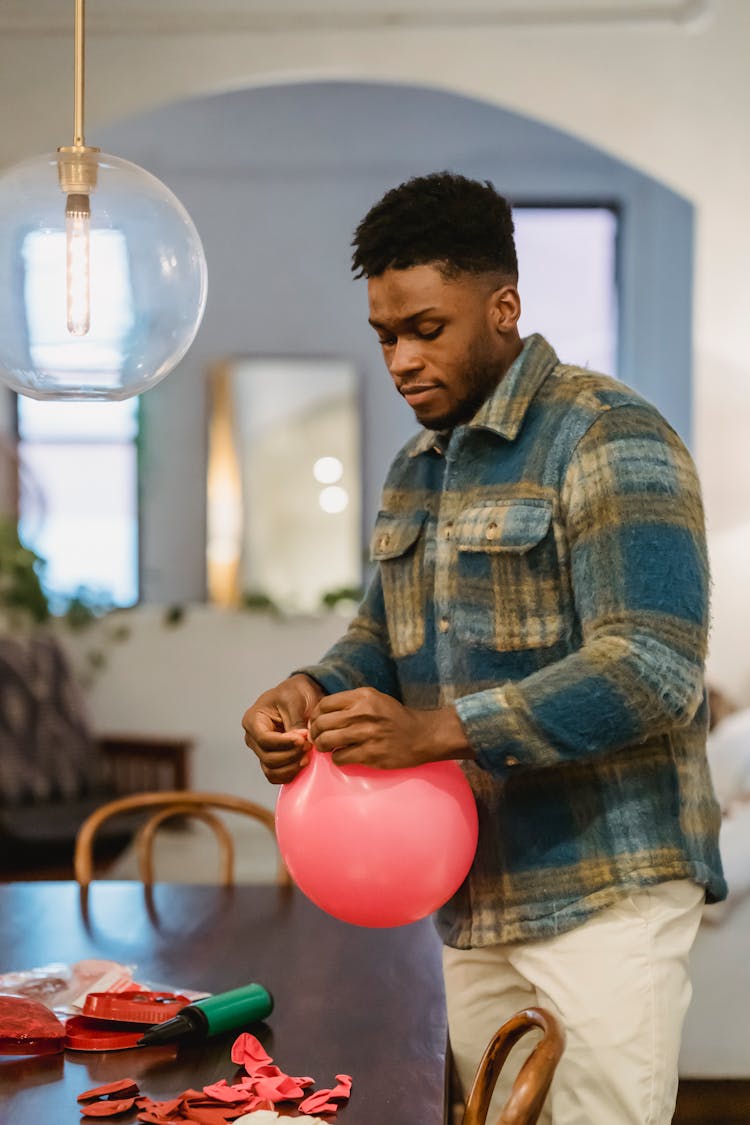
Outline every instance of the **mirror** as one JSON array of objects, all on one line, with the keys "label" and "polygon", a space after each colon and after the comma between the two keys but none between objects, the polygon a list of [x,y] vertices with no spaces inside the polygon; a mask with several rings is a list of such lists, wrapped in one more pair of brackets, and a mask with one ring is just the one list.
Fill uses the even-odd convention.
[{"label": "mirror", "polygon": [[362,580],[360,446],[360,425],[357,375],[352,365],[341,359],[256,358],[244,357],[222,363],[211,376],[207,495],[207,571],[209,600],[219,605],[266,607],[288,613],[313,613],[340,600],[355,598]]}]

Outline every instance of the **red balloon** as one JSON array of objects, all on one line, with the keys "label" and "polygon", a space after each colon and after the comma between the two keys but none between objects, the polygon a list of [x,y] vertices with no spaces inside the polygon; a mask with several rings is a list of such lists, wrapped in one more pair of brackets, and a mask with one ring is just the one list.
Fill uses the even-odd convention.
[{"label": "red balloon", "polygon": [[383,770],[362,766],[337,766],[329,754],[312,749],[309,765],[291,782],[281,787],[275,811],[278,846],[296,884],[319,908],[344,921],[368,927],[388,927],[410,923],[427,916],[448,900],[464,881],[476,852],[478,825],[476,804],[470,786],[456,761],[430,763],[411,768]]}]

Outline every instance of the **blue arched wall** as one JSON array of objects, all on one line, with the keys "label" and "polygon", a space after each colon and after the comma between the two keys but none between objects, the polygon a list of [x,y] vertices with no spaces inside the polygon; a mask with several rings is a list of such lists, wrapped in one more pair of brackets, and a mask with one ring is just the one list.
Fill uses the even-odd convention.
[{"label": "blue arched wall", "polygon": [[350,279],[350,233],[367,208],[388,188],[410,176],[445,167],[491,181],[515,202],[606,202],[619,208],[620,377],[656,403],[689,443],[691,436],[691,331],[693,212],[690,203],[648,176],[569,135],[501,108],[437,89],[344,81],[271,85],[208,96],[165,107],[102,130],[97,140],[105,149],[139,163],[167,183],[188,208],[202,235],[209,265],[209,299],[205,318],[194,346],[177,370],[143,398],[145,484],[142,509],[143,597],[150,601],[200,600],[204,596],[205,490],[205,377],[210,364],[223,357],[242,354],[341,355],[352,359],[362,375],[363,476],[363,537],[375,516],[382,479],[392,454],[415,428],[410,410],[394,395],[366,319],[365,286]]}]

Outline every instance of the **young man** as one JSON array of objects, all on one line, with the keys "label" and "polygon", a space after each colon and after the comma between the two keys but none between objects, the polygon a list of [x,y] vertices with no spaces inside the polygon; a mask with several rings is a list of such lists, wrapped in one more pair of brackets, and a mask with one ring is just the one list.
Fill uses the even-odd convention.
[{"label": "young man", "polygon": [[[477,799],[481,839],[466,883],[439,912],[452,1051],[465,1089],[496,1027],[516,1011],[536,1002],[558,1014],[568,1036],[546,1111],[553,1125],[668,1125],[675,1104],[680,1027],[691,995],[686,963],[704,900],[726,895],[717,846],[719,816],[704,755],[707,711],[703,687],[709,584],[699,483],[685,446],[652,405],[609,377],[562,364],[541,336],[520,339],[516,257],[510,207],[491,185],[444,173],[411,180],[387,193],[355,231],[354,270],[368,278],[370,317],[392,379],[424,428],[394,458],[371,544],[377,570],[357,615],[343,638],[313,667],[303,669],[260,697],[243,718],[247,740],[271,783],[289,782],[304,765],[308,748],[300,728],[339,764],[359,763],[386,769],[443,759],[460,759]],[[499,1107],[507,1093],[507,1079],[493,1104]]]}]

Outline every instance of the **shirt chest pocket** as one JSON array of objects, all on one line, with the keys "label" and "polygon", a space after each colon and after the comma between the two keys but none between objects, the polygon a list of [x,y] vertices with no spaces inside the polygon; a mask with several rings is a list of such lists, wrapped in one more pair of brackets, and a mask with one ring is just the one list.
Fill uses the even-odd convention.
[{"label": "shirt chest pocket", "polygon": [[378,514],[371,542],[371,559],[379,564],[392,654],[396,657],[406,656],[417,651],[423,645],[425,636],[425,609],[426,589],[424,529],[427,517],[427,511],[420,510],[404,514],[382,511]]},{"label": "shirt chest pocket", "polygon": [[487,645],[499,651],[521,650],[548,646],[559,640],[565,628],[562,584],[552,523],[552,504],[543,499],[507,501],[465,509],[455,523],[456,557],[456,604],[454,624],[457,636],[465,642]]}]

